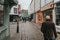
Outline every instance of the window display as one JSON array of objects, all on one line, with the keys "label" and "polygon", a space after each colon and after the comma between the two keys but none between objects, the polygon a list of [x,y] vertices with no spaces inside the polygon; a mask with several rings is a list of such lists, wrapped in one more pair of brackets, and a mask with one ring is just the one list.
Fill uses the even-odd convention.
[{"label": "window display", "polygon": [[56,25],[60,25],[60,7],[56,7],[55,10],[56,8]]}]

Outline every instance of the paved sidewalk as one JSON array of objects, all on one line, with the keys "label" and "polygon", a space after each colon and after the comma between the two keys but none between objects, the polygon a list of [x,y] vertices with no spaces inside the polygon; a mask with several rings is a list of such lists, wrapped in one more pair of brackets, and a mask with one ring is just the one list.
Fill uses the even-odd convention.
[{"label": "paved sidewalk", "polygon": [[[33,26],[34,24],[40,31],[41,26],[39,24],[32,22]],[[57,33],[58,36],[56,40],[60,40],[60,33]]]},{"label": "paved sidewalk", "polygon": [[[10,34],[10,40],[43,40],[43,35],[41,31],[40,30],[41,26],[38,24],[31,22],[19,22],[19,33],[16,33],[17,22],[16,24],[16,22],[14,23],[10,23],[10,32],[11,36]],[[60,34],[58,34],[58,36],[57,40],[60,40]]]},{"label": "paved sidewalk", "polygon": [[23,22],[19,24],[19,33],[16,33],[16,28],[17,24],[15,23],[11,23],[10,28],[10,32],[11,36],[10,34],[10,40],[43,40],[43,38],[40,31],[34,26],[36,25],[34,25],[30,22]]},{"label": "paved sidewalk", "polygon": [[20,33],[17,33],[17,22],[10,22],[10,40],[20,40],[21,36],[20,38]]},{"label": "paved sidewalk", "polygon": [[31,22],[32,24],[36,26],[39,30],[41,29],[41,25],[37,24],[38,23]]}]

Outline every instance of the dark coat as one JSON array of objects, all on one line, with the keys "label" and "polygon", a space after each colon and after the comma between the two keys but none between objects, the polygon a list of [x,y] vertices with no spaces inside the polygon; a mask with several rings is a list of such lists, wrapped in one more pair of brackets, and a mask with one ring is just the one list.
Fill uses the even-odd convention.
[{"label": "dark coat", "polygon": [[55,24],[53,22],[47,21],[45,22],[43,22],[41,28],[41,32],[43,33],[44,37],[51,38],[53,37],[53,33],[56,38],[57,36],[56,29],[55,28]]}]

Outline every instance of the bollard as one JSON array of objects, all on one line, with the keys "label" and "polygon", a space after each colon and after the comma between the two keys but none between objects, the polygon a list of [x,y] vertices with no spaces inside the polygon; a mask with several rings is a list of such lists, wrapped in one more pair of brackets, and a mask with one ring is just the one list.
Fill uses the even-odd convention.
[{"label": "bollard", "polygon": [[19,22],[17,22],[17,33],[19,33]]}]

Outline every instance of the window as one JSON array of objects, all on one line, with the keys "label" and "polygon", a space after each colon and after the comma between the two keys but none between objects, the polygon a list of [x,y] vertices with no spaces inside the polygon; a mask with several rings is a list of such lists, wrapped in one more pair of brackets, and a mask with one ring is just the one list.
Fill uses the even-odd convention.
[{"label": "window", "polygon": [[17,8],[14,8],[14,13],[17,14]]},{"label": "window", "polygon": [[56,8],[56,25],[60,25],[60,7],[56,7],[55,10]]}]

